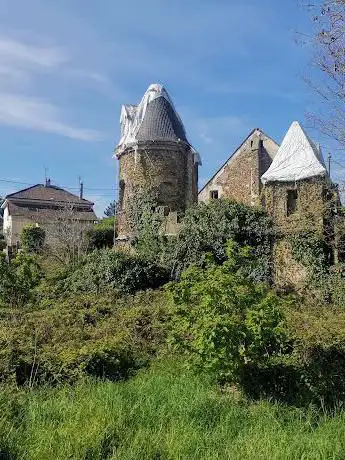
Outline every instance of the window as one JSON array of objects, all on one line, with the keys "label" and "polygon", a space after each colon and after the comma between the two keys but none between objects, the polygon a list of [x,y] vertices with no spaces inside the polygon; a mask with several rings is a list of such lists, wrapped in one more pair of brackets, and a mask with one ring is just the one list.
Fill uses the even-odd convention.
[{"label": "window", "polygon": [[213,199],[218,199],[219,195],[218,197],[218,190],[211,190],[210,194],[210,198]]},{"label": "window", "polygon": [[119,185],[119,209],[122,209],[123,205],[125,190],[125,181],[122,179],[121,178]]},{"label": "window", "polygon": [[287,216],[291,215],[292,214],[296,211],[297,205],[297,200],[298,196],[297,189],[287,190]]}]

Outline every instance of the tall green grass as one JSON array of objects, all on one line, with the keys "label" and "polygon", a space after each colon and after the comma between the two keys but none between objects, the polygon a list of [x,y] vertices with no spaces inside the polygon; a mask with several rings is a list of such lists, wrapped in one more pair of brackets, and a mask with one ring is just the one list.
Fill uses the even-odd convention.
[{"label": "tall green grass", "polygon": [[221,391],[205,379],[190,374],[175,363],[161,361],[147,371],[143,371],[130,381],[119,383],[88,381],[75,387],[49,388],[24,393],[20,396],[3,392],[0,397],[0,458],[40,460],[93,459],[206,459],[258,460],[291,459],[345,459],[345,411],[333,416],[319,413],[311,408],[307,410],[286,407],[267,402],[250,403],[235,397],[234,393]]}]

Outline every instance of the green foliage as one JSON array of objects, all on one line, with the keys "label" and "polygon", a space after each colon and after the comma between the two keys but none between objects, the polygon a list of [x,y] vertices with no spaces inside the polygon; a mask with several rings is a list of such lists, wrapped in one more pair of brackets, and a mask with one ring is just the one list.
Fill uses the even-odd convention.
[{"label": "green foliage", "polygon": [[0,231],[0,252],[4,250],[7,246],[7,244],[3,234]]},{"label": "green foliage", "polygon": [[22,230],[20,237],[21,244],[23,249],[31,253],[38,253],[42,251],[44,245],[45,239],[45,230],[39,226],[31,225],[26,225]]},{"label": "green foliage", "polygon": [[86,235],[88,240],[88,246],[89,250],[101,249],[105,248],[109,248],[113,247],[114,243],[114,217],[108,217],[110,218],[103,219],[98,223],[88,230]]},{"label": "green foliage", "polygon": [[344,309],[345,305],[345,263],[339,263],[330,268],[329,275],[327,279],[327,291],[330,295],[330,299],[333,306],[339,309]]},{"label": "green foliage", "polygon": [[207,253],[211,253],[217,263],[222,263],[226,259],[225,246],[226,241],[231,239],[241,246],[252,246],[253,256],[247,265],[247,273],[252,281],[266,281],[270,280],[271,262],[271,243],[273,236],[273,230],[271,221],[263,210],[223,199],[221,200],[212,200],[209,204],[201,203],[188,209],[182,223],[182,227],[176,239],[175,247],[170,255],[169,263],[172,267],[174,275],[178,278],[182,271],[192,264],[202,265]]},{"label": "green foliage", "polygon": [[320,238],[311,231],[300,232],[289,237],[289,241],[291,244],[293,257],[298,262],[305,266],[308,271],[310,281],[318,284],[326,278],[328,272],[327,251],[327,247],[324,240]]},{"label": "green foliage", "polygon": [[34,297],[34,288],[38,285],[42,275],[41,269],[36,257],[25,253],[19,253],[9,264],[4,255],[0,253],[0,304],[16,307],[22,306]]},{"label": "green foliage", "polygon": [[18,310],[14,311],[0,310],[0,381],[17,385],[33,386],[44,383],[54,384],[68,381],[73,382],[86,376],[91,376],[113,380],[127,378],[136,370],[146,364],[164,344],[165,338],[164,323],[168,320],[167,300],[161,292],[146,292],[131,298],[114,299],[109,296],[71,296],[63,301],[47,301],[41,304],[39,309],[35,311]]},{"label": "green foliage", "polygon": [[164,268],[151,262],[146,260],[140,256],[121,251],[117,251],[112,249],[105,249],[103,250],[95,251],[87,255],[76,268],[66,272],[64,279],[56,284],[55,291],[63,293],[66,292],[82,292],[97,293],[109,290],[115,290],[122,294],[131,294],[139,290],[143,290],[151,288],[156,288],[168,281],[168,274]]},{"label": "green foliage", "polygon": [[160,210],[157,199],[157,193],[153,190],[138,188],[133,193],[127,207],[126,215],[130,230],[133,237],[132,244],[140,255],[146,259],[152,261],[160,261],[165,242],[164,231],[164,216]]},{"label": "green foliage", "polygon": [[335,415],[320,413],[311,407],[305,410],[265,401],[253,403],[236,398],[236,393],[229,391],[220,392],[216,385],[212,385],[205,379],[188,372],[177,363],[165,359],[148,371],[142,372],[132,380],[120,383],[87,381],[73,387],[43,388],[38,391],[31,391],[17,395],[3,391],[0,396],[0,448],[3,458],[16,458],[26,460],[54,459],[59,460],[112,459],[131,460],[136,459],[259,460],[342,459],[345,448],[344,433],[345,413],[340,409]]},{"label": "green foliage", "polygon": [[243,367],[252,362],[262,362],[275,355],[284,351],[287,345],[287,339],[284,328],[284,317],[281,307],[282,302],[266,285],[256,285],[250,282],[244,274],[247,260],[249,259],[251,248],[247,247],[242,248],[234,242],[229,242],[225,250],[227,259],[220,267],[210,259],[205,269],[193,266],[183,273],[180,282],[170,285],[175,306],[172,317],[171,334],[171,342],[175,350],[182,352],[193,365],[214,375],[221,380],[239,380]]},{"label": "green foliage", "polygon": [[331,305],[324,305],[320,306],[315,304],[309,305],[305,304],[300,308],[291,308],[287,310],[287,326],[289,335],[293,341],[293,360],[295,367],[299,370],[300,386],[304,388],[304,402],[309,398],[312,402],[320,404],[325,407],[330,406],[337,406],[345,401],[345,319],[344,306],[337,308]]},{"label": "green foliage", "polygon": [[115,200],[114,200],[109,203],[109,204],[106,208],[104,212],[104,215],[108,217],[114,217],[116,214],[116,208],[117,204]]}]

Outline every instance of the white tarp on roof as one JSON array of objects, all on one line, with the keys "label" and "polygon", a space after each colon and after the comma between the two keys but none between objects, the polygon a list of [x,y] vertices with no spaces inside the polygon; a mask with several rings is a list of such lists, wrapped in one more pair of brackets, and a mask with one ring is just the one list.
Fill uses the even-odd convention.
[{"label": "white tarp on roof", "polygon": [[[177,118],[183,127],[181,119],[175,108],[171,99],[165,88],[160,84],[151,84],[148,88],[138,106],[134,105],[123,105],[121,109],[120,122],[121,137],[118,145],[116,149],[116,154],[119,155],[130,145],[137,142],[137,135],[144,119],[147,108],[150,102],[159,97],[163,97],[167,100],[174,111]],[[201,159],[199,155],[192,146],[190,146],[194,154],[194,162],[201,164]]]},{"label": "white tarp on roof", "polygon": [[290,182],[317,176],[323,176],[327,174],[320,147],[315,145],[310,139],[298,122],[294,121],[291,125],[283,140],[283,141],[268,170],[262,175],[261,180],[264,184],[275,181]]}]

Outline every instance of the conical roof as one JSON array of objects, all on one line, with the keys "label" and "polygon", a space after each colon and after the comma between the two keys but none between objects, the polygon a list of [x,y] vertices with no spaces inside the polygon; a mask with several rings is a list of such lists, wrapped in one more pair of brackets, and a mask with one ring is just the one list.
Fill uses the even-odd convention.
[{"label": "conical roof", "polygon": [[297,180],[305,179],[317,176],[324,176],[328,174],[325,166],[320,147],[315,145],[298,122],[294,121],[286,134],[281,145],[276,154],[269,169],[262,175],[261,180],[264,184],[275,181],[284,182],[293,182]]},{"label": "conical roof", "polygon": [[128,147],[139,141],[166,140],[173,141],[182,141],[190,145],[187,139],[185,129],[181,120],[173,105],[172,101],[165,88],[159,84],[151,84],[147,90],[138,106],[130,105],[126,105],[122,106],[120,119],[121,127],[121,137],[116,152],[118,156]]}]

